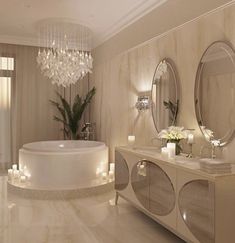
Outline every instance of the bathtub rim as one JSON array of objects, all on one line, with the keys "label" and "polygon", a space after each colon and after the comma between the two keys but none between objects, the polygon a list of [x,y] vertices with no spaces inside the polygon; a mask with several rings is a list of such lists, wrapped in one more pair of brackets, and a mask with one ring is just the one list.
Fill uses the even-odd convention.
[{"label": "bathtub rim", "polygon": [[[45,141],[37,141],[29,143],[24,144],[19,150],[19,152],[21,151],[34,154],[36,153],[41,154],[51,154],[49,155],[65,154],[70,155],[68,154],[73,154],[82,153],[80,154],[87,153],[91,153],[97,151],[104,150],[108,148],[104,142],[98,141],[78,140],[49,140]],[[39,144],[44,142],[47,143],[61,143],[72,142],[70,141],[76,142],[76,141],[88,143],[94,143],[98,145],[96,146],[84,147],[70,148],[66,148],[60,149],[57,147],[45,149],[46,148],[31,148],[26,146]]]}]

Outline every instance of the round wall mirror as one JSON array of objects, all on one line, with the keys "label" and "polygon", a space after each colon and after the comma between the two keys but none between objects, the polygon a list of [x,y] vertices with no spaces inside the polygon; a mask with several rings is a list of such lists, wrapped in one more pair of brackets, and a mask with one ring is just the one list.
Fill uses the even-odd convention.
[{"label": "round wall mirror", "polygon": [[235,119],[235,55],[233,48],[225,42],[215,42],[207,48],[202,57],[198,67],[195,85],[195,110],[198,123],[203,134],[207,141],[216,142],[216,146],[222,146],[228,143],[234,135]]},{"label": "round wall mirror", "polygon": [[151,96],[152,102],[152,115],[155,126],[157,131],[159,132],[163,129],[176,124],[176,122],[179,106],[179,92],[178,81],[175,69],[173,64],[171,60],[167,59],[163,59],[157,66],[153,77],[152,86]]}]

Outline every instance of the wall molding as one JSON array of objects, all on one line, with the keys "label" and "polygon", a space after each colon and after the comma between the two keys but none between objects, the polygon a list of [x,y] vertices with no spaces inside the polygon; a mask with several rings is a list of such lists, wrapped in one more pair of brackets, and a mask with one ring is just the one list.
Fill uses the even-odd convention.
[{"label": "wall molding", "polygon": [[223,5],[208,12],[198,16],[199,17],[193,18],[193,19],[186,22],[167,31],[146,41],[127,50],[121,53],[120,54],[120,55],[126,53],[130,52],[152,42],[162,38],[171,33],[181,29],[185,26],[191,23],[197,22],[199,19],[207,17],[217,12],[225,9],[233,5],[235,5],[235,0],[232,0],[232,1]]},{"label": "wall molding", "polygon": [[147,1],[142,1],[142,2],[138,4],[123,16],[117,21],[108,28],[104,33],[99,36],[98,35],[98,40],[94,47],[95,48],[99,45],[100,45],[109,39],[113,36],[117,34],[121,31],[135,22],[146,15],[154,9],[158,7],[168,1],[169,0],[159,0],[157,1],[152,1],[152,3],[147,3]]}]

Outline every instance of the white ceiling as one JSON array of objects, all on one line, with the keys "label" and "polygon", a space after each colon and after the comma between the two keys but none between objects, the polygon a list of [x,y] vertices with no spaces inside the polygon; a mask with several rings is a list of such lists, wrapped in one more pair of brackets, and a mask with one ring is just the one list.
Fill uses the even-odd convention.
[{"label": "white ceiling", "polygon": [[37,22],[47,18],[68,18],[78,23],[88,26],[93,31],[93,47],[96,47],[120,31],[127,26],[168,0],[0,0],[0,43],[6,43],[32,45],[37,45],[36,30],[35,25],[36,27]]}]

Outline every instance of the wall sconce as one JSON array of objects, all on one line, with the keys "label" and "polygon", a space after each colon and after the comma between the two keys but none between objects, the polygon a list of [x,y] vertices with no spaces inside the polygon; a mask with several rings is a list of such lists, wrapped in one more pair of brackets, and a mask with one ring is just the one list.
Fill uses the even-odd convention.
[{"label": "wall sconce", "polygon": [[151,105],[150,96],[144,95],[143,96],[139,96],[135,105],[135,106],[138,110],[139,111],[145,111],[149,109],[150,109]]}]

